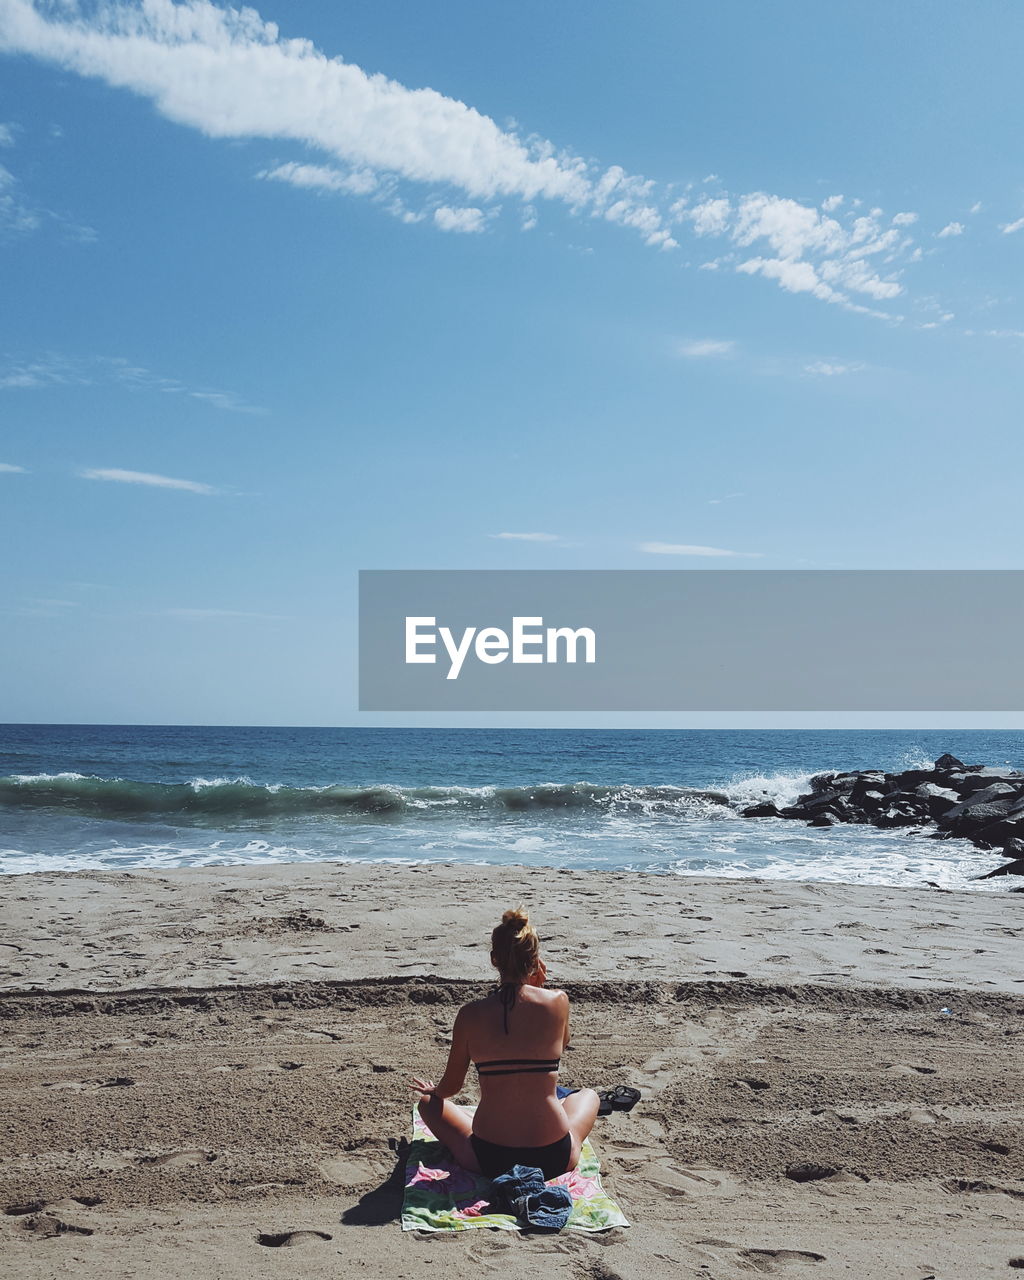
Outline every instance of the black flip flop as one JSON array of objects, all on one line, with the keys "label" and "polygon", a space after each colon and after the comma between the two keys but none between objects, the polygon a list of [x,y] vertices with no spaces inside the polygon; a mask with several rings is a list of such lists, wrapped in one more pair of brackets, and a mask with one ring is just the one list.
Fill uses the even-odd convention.
[{"label": "black flip flop", "polygon": [[601,1102],[598,1112],[598,1116],[610,1114],[612,1110],[627,1112],[631,1110],[641,1098],[641,1092],[633,1087],[621,1085],[613,1089],[598,1091]]}]

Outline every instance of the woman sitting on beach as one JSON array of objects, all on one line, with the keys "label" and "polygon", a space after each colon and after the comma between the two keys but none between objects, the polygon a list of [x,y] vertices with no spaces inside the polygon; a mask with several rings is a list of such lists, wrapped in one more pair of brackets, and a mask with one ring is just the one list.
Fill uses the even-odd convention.
[{"label": "woman sitting on beach", "polygon": [[[547,1180],[576,1168],[582,1144],[594,1125],[601,1099],[593,1089],[582,1089],[560,1100],[555,1089],[560,1057],[570,1038],[568,997],[563,991],[545,990],[546,968],[539,955],[539,939],[522,907],[505,912],[491,939],[491,962],[499,973],[500,985],[492,994],[463,1006],[456,1015],[447,1067],[438,1085],[413,1077],[410,1087],[421,1095],[418,1110],[425,1124],[462,1167],[493,1179],[518,1164],[540,1168]],[[475,1063],[480,1083],[481,1102],[473,1115],[449,1100],[461,1091],[470,1063]]]}]

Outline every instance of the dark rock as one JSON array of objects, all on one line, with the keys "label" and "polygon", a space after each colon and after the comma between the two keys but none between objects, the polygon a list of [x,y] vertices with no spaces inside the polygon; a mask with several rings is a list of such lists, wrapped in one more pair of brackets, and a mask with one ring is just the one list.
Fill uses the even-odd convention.
[{"label": "dark rock", "polygon": [[959,798],[956,792],[950,789],[941,787],[933,783],[920,783],[915,789],[915,794],[923,804],[929,816],[935,820],[958,804]]},{"label": "dark rock", "polygon": [[998,820],[980,828],[966,833],[968,837],[983,847],[1000,848],[1012,854],[1014,846],[1024,840],[1024,815],[1017,815]]},{"label": "dark rock", "polygon": [[986,802],[970,802],[956,805],[946,811],[939,820],[941,825],[957,833],[973,828],[978,829],[998,819],[1008,816],[1013,805],[1013,801],[1009,799],[1000,799]]},{"label": "dark rock", "polygon": [[942,782],[941,777],[937,775],[933,769],[911,769],[898,774],[886,774],[885,778],[892,788],[903,791],[912,791],[914,787],[924,782]]},{"label": "dark rock", "polygon": [[915,794],[925,800],[932,798],[948,799],[952,803],[956,803],[958,799],[957,793],[949,788],[944,788],[930,782],[926,782],[918,785],[915,789]]},{"label": "dark rock", "polygon": [[839,823],[870,823],[882,828],[924,826],[933,838],[962,837],[984,847],[1004,849],[1010,857],[1024,858],[1024,773],[982,765],[966,765],[948,753],[940,757],[934,768],[904,770],[901,774],[872,770],[818,773],[810,779],[810,790],[783,808],[766,799],[742,810],[742,816],[796,818],[822,828]]},{"label": "dark rock", "polygon": [[1019,798],[1020,788],[1004,782],[997,782],[972,791],[965,800],[956,805],[957,812],[950,815],[957,816],[962,812],[977,805],[1001,800],[1011,796],[1015,799]]},{"label": "dark rock", "polygon": [[802,802],[798,801],[798,805],[809,813],[813,814],[842,801],[845,799],[843,793],[837,790],[830,790],[816,794]]},{"label": "dark rock", "polygon": [[1005,875],[1019,875],[1024,876],[1024,859],[1017,858],[1012,861],[1004,864],[988,872],[973,878],[982,880]]},{"label": "dark rock", "polygon": [[741,811],[741,816],[746,817],[778,817],[782,816],[781,812],[774,802],[765,801],[757,803]]},{"label": "dark rock", "polygon": [[919,815],[901,806],[887,805],[876,814],[874,820],[875,825],[885,828],[920,824],[921,819]]}]

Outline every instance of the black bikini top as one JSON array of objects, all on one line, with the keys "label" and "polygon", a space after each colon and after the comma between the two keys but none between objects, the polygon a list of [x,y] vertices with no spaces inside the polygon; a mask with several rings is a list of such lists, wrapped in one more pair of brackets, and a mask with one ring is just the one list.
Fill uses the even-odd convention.
[{"label": "black bikini top", "polygon": [[560,1058],[546,1060],[538,1059],[516,1059],[492,1060],[475,1064],[478,1076],[493,1076],[522,1073],[542,1073],[557,1072],[559,1068]]},{"label": "black bikini top", "polygon": [[[475,1064],[478,1076],[492,1076],[522,1073],[543,1073],[558,1072],[560,1059],[513,1059],[491,1060]],[[503,1008],[504,1033],[509,1034],[508,1015],[516,1000],[517,986],[513,983],[504,983],[499,988],[499,999]]]}]

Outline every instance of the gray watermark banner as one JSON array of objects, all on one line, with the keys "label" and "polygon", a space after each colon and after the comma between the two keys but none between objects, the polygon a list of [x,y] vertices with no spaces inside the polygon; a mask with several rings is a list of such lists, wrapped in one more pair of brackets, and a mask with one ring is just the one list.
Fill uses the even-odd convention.
[{"label": "gray watermark banner", "polygon": [[1024,570],[894,571],[739,570],[445,571],[362,571],[359,588],[359,706],[366,711],[831,711],[1014,711],[1023,709],[1021,643],[1024,636]]}]

